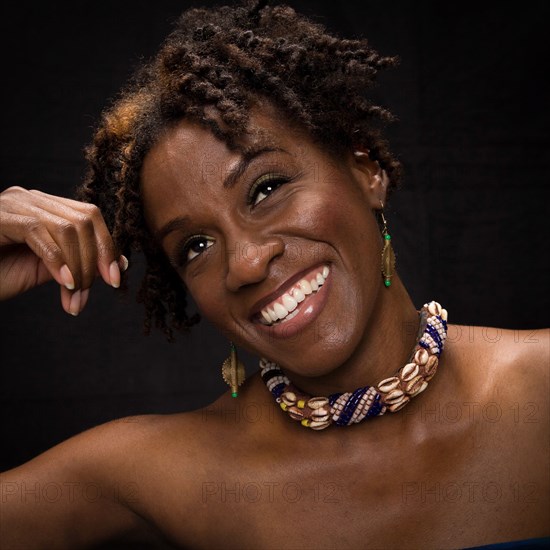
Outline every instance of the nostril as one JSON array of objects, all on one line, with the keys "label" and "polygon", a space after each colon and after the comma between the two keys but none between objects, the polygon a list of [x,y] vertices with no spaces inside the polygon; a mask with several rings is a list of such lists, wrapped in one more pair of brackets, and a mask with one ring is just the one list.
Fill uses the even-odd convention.
[{"label": "nostril", "polygon": [[267,277],[272,260],[282,254],[284,250],[284,243],[279,239],[271,239],[262,243],[255,241],[250,241],[237,243],[231,250],[228,247],[227,286],[231,291],[236,291],[247,285],[254,284],[262,281]]}]

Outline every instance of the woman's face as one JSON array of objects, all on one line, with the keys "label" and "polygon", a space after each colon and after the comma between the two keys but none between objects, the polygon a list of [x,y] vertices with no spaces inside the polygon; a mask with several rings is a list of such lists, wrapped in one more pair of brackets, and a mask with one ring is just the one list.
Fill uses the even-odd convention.
[{"label": "woman's face", "polygon": [[342,364],[349,358],[369,329],[369,318],[383,286],[380,271],[381,236],[373,213],[384,197],[376,165],[365,156],[337,159],[318,146],[306,135],[268,109],[254,112],[242,151],[232,151],[203,126],[184,121],[168,131],[146,157],[142,172],[142,190],[147,223],[193,297],[202,314],[238,345],[277,362],[289,371],[306,376],[319,376]]}]

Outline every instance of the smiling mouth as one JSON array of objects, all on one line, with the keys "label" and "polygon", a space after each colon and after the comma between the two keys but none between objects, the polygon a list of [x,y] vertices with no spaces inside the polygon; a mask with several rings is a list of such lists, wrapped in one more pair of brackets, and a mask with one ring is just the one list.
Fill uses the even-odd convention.
[{"label": "smiling mouth", "polygon": [[324,284],[330,272],[329,266],[325,265],[311,271],[289,288],[282,292],[280,296],[262,308],[256,318],[262,324],[266,326],[275,326],[286,322],[292,319],[300,312],[301,304],[307,301],[308,297],[316,293]]}]

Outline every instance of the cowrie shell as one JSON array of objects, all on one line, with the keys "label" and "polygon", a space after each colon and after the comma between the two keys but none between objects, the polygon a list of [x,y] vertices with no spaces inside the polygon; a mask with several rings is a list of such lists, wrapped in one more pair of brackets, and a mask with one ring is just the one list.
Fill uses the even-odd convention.
[{"label": "cowrie shell", "polygon": [[395,389],[391,391],[384,397],[384,402],[388,404],[388,405],[396,402],[401,399],[404,395],[404,391],[397,389]]},{"label": "cowrie shell", "polygon": [[402,368],[401,373],[401,380],[405,381],[405,382],[410,380],[417,376],[419,371],[419,366],[415,363],[409,363]]},{"label": "cowrie shell", "polygon": [[438,358],[435,356],[431,356],[427,362],[424,368],[425,368],[425,372],[427,375],[431,375],[433,376],[437,368],[438,364]]},{"label": "cowrie shell", "polygon": [[321,430],[329,426],[332,423],[329,421],[323,421],[325,422],[317,421],[312,421],[309,426],[311,429],[316,430]]},{"label": "cowrie shell", "polygon": [[408,403],[410,399],[408,396],[404,396],[401,400],[393,404],[388,406],[389,411],[391,412],[395,412],[399,410],[405,406]]},{"label": "cowrie shell", "polygon": [[287,406],[291,406],[295,404],[296,402],[296,395],[292,392],[286,392],[282,394],[281,399]]},{"label": "cowrie shell", "polygon": [[325,397],[313,397],[308,400],[307,404],[309,408],[314,409],[318,409],[329,404],[329,400]]},{"label": "cowrie shell", "polygon": [[398,387],[398,386],[400,382],[399,378],[394,376],[383,380],[378,384],[378,390],[381,392],[386,393]]},{"label": "cowrie shell", "polygon": [[421,348],[415,353],[414,360],[418,365],[422,366],[426,364],[429,358],[429,353],[423,348]]},{"label": "cowrie shell", "polygon": [[410,397],[413,397],[424,391],[427,387],[428,386],[428,382],[425,380],[413,391],[415,392],[409,393]]},{"label": "cowrie shell", "polygon": [[287,409],[289,416],[295,420],[302,420],[304,416],[302,410],[295,406],[292,406]]},{"label": "cowrie shell", "polygon": [[327,421],[330,417],[330,413],[323,410],[316,410],[311,413],[311,417],[312,421],[324,422]]},{"label": "cowrie shell", "polygon": [[421,376],[417,376],[409,381],[406,386],[405,388],[406,392],[410,394],[415,392],[417,388],[421,385],[423,381],[423,377]]},{"label": "cowrie shell", "polygon": [[442,309],[441,305],[437,302],[434,301],[429,304],[428,309],[431,315],[440,315],[442,310]]}]

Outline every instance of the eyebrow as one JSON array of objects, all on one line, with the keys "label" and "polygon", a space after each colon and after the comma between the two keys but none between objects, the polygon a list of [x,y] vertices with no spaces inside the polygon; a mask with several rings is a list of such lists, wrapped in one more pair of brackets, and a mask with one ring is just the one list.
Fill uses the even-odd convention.
[{"label": "eyebrow", "polygon": [[[285,150],[277,147],[261,147],[256,149],[249,149],[243,152],[241,158],[235,167],[229,173],[223,181],[223,187],[229,189],[235,185],[238,179],[246,170],[252,161],[263,154]],[[179,216],[172,219],[162,226],[153,236],[160,243],[170,233],[176,230],[182,229],[191,222],[188,216]]]},{"label": "eyebrow", "polygon": [[154,237],[157,242],[162,242],[165,237],[170,233],[176,230],[182,229],[189,224],[189,216],[179,216],[172,219],[164,225],[154,234]]},{"label": "eyebrow", "polygon": [[223,188],[232,188],[235,184],[240,176],[244,173],[252,161],[263,154],[280,151],[284,150],[276,147],[261,147],[256,149],[249,149],[243,152],[242,156],[235,168],[230,171],[223,183]]}]

